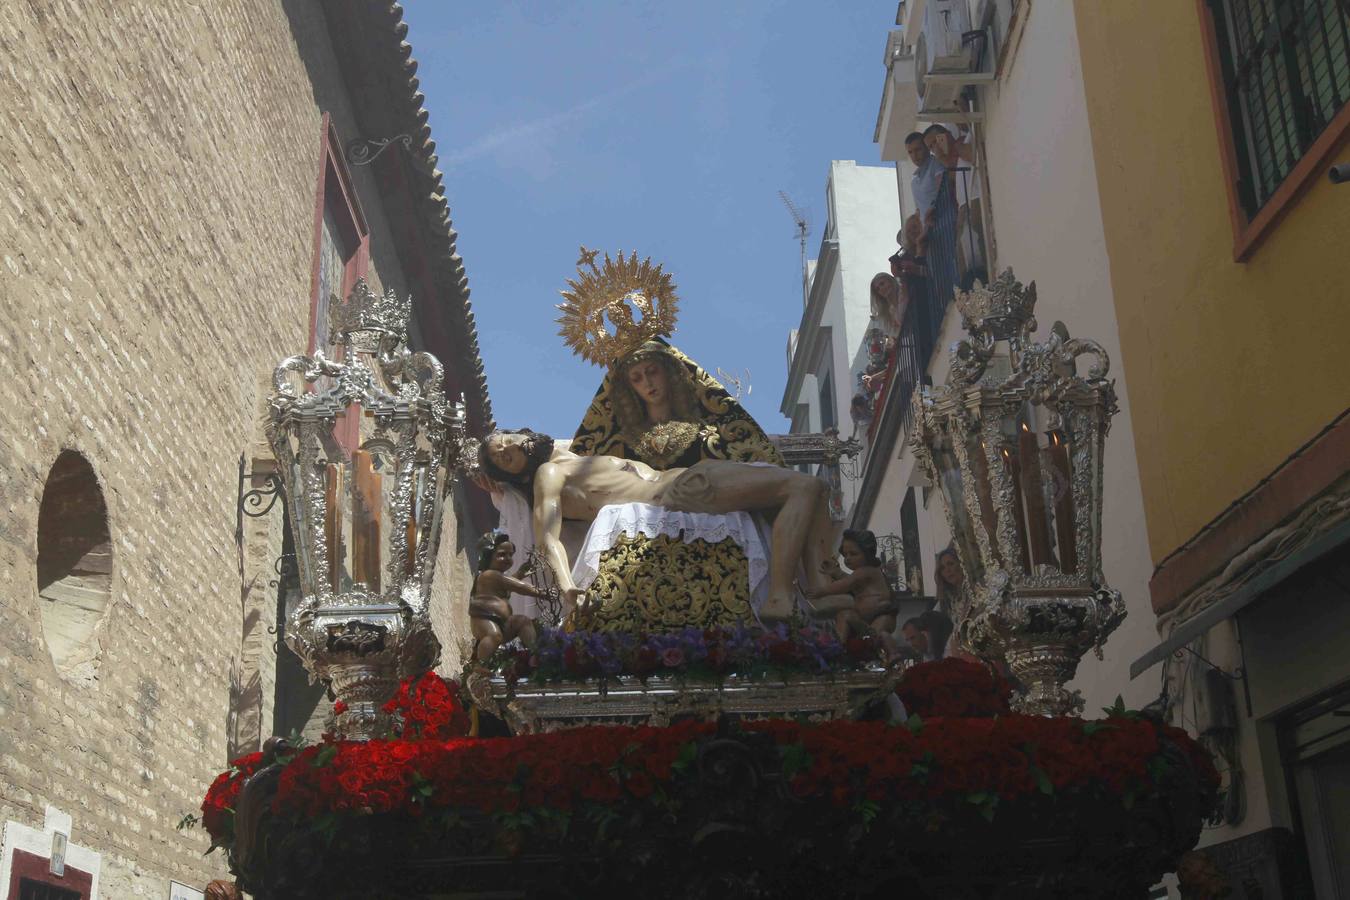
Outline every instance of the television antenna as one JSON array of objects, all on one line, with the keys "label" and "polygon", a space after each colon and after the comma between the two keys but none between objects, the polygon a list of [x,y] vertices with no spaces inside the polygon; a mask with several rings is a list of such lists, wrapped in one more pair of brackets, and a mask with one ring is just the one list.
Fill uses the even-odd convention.
[{"label": "television antenna", "polygon": [[778,193],[780,198],[792,217],[796,226],[796,232],[800,247],[800,257],[803,291],[803,302],[805,306],[807,299],[807,237],[810,231],[810,224],[806,213],[796,205],[784,191],[780,190]]}]

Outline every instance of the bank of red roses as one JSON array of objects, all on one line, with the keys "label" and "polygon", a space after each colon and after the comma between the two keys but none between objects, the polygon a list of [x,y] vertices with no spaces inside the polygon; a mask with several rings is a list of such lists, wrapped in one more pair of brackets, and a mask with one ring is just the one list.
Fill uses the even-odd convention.
[{"label": "bank of red roses", "polygon": [[[817,725],[780,721],[744,724],[744,731],[769,734],[779,749],[789,787],[796,796],[857,810],[866,800],[875,805],[907,805],[927,814],[973,805],[989,819],[1001,807],[1031,795],[1068,793],[1129,800],[1150,794],[1168,772],[1160,740],[1165,735],[1188,750],[1205,778],[1218,782],[1205,755],[1181,732],[1145,719],[1120,716],[1098,721],[1009,715],[989,718],[934,718],[897,726],[879,722],[839,722]],[[713,724],[687,723],[668,727],[594,727],[549,734],[490,739],[329,741],[296,752],[285,765],[273,804],[273,813],[297,819],[398,813],[417,817],[436,810],[469,809],[493,816],[545,810],[565,816],[580,808],[660,801],[668,809],[692,778],[698,742],[713,735]],[[220,811],[228,809],[257,762],[248,757],[214,783],[203,805],[205,825],[217,845],[230,842],[230,816]]]},{"label": "bank of red roses", "polygon": [[916,664],[905,671],[896,688],[896,693],[909,714],[925,717],[940,716],[954,717],[1003,715],[1011,712],[1012,684],[987,665],[952,657],[936,661]]}]

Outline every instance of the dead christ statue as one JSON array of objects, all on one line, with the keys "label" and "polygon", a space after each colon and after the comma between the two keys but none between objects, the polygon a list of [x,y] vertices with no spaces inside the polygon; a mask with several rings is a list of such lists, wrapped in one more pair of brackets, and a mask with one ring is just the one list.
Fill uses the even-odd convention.
[{"label": "dead christ statue", "polygon": [[790,618],[794,609],[794,578],[800,564],[820,582],[821,563],[831,554],[832,529],[826,505],[828,487],[820,479],[778,466],[710,459],[691,466],[658,471],[641,462],[608,456],[579,456],[554,445],[553,438],[528,431],[493,431],[481,443],[479,461],[484,474],[492,480],[520,485],[531,491],[535,545],[553,567],[565,599],[565,612],[570,612],[582,594],[571,577],[572,567],[559,536],[563,518],[592,521],[602,507],[613,504],[642,503],[674,510],[699,513],[763,512],[773,520],[768,597],[758,614],[763,621],[781,621]]}]

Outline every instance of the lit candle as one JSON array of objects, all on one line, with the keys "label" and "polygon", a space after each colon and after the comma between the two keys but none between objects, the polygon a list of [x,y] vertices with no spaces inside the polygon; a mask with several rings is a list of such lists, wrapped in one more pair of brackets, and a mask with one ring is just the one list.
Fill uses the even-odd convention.
[{"label": "lit candle", "polygon": [[1024,421],[1020,426],[1018,454],[1022,464],[1021,469],[1025,482],[1023,489],[1026,506],[1026,515],[1032,565],[1053,564],[1041,474],[1039,445],[1035,435]]},{"label": "lit candle", "polygon": [[1076,532],[1068,450],[1067,442],[1058,431],[1051,431],[1050,436],[1050,460],[1056,474],[1055,482],[1054,505],[1055,526],[1062,572],[1069,574],[1077,569],[1076,550]]},{"label": "lit candle", "polygon": [[329,588],[334,592],[341,591],[341,576],[343,560],[342,533],[342,468],[335,464],[330,464],[326,466],[325,489],[325,507],[324,538],[329,571]]},{"label": "lit candle", "polygon": [[1021,558],[1021,563],[1024,571],[1030,572],[1026,523],[1026,513],[1022,488],[1019,462],[1006,446],[999,449],[1006,471],[1012,482],[1014,490],[1014,507],[1013,518],[1016,526]]},{"label": "lit candle", "polygon": [[370,591],[380,592],[380,580],[381,488],[380,477],[374,470],[372,455],[367,451],[356,450],[352,453],[353,489],[352,539],[353,543],[352,573],[353,581],[365,584]]}]

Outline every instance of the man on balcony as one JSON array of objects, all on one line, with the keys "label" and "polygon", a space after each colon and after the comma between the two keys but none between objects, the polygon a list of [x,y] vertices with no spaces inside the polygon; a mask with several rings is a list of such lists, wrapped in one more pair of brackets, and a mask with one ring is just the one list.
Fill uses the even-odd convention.
[{"label": "man on balcony", "polygon": [[917,212],[922,218],[928,249],[928,262],[935,295],[943,305],[949,301],[958,282],[957,273],[956,209],[955,196],[947,180],[947,169],[930,151],[921,132],[911,132],[906,139],[907,152],[916,169],[911,182]]},{"label": "man on balcony", "polygon": [[916,210],[927,229],[932,227],[936,220],[936,205],[938,196],[945,174],[945,168],[931,153],[925,142],[924,135],[917,131],[909,134],[905,140],[906,151],[916,169],[910,181]]}]

